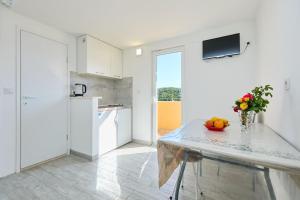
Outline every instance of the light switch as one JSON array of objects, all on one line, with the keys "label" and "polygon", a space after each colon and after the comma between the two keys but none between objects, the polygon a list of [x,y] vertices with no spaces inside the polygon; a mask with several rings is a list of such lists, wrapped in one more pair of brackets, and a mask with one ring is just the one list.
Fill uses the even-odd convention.
[{"label": "light switch", "polygon": [[284,89],[287,91],[289,91],[291,86],[291,83],[290,78],[286,78],[284,81]]},{"label": "light switch", "polygon": [[13,95],[14,94],[14,90],[11,88],[3,88],[3,95]]}]

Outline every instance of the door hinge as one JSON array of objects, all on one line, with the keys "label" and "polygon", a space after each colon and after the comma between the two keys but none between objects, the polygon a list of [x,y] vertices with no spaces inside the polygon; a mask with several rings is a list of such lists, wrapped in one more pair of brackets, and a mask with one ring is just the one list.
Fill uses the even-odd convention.
[{"label": "door hinge", "polygon": [[66,138],[67,142],[69,139],[69,135],[67,133]]}]

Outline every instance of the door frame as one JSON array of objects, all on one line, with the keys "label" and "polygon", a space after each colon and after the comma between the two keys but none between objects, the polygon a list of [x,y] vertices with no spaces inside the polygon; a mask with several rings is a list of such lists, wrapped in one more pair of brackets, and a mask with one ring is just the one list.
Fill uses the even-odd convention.
[{"label": "door frame", "polygon": [[184,84],[185,78],[184,80],[185,74],[185,47],[186,46],[182,45],[181,46],[177,46],[169,48],[157,50],[152,51],[152,79],[151,106],[151,136],[152,144],[155,145],[157,144],[157,93],[156,89],[157,75],[157,56],[168,54],[181,52],[181,111],[182,109],[181,116],[181,121],[183,124],[184,120],[184,91]]},{"label": "door frame", "polygon": [[[55,39],[48,35],[43,34],[33,31],[28,28],[16,25],[16,36],[15,34],[16,39],[16,103],[16,132],[15,155],[15,172],[18,173],[22,170],[21,167],[21,33],[23,32],[27,32],[31,34],[35,35],[38,37],[44,38],[52,41],[60,43],[66,46],[67,60],[66,66],[67,68],[67,92],[66,96],[70,95],[70,71],[68,58],[69,56],[69,46],[66,42]],[[67,151],[66,154],[70,154],[70,102],[70,98],[67,98],[67,133],[68,140],[67,141],[67,148],[66,146]]]}]

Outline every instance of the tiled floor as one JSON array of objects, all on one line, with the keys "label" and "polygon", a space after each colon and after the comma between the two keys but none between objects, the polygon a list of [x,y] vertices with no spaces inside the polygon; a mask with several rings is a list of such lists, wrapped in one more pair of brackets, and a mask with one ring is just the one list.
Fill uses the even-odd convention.
[{"label": "tiled floor", "polygon": [[[23,172],[0,179],[0,200],[33,200],[37,199],[44,200],[88,200],[92,199],[111,200],[167,200],[173,189],[176,179],[177,171],[166,185],[159,190],[158,187],[158,170],[156,153],[155,148],[132,143],[105,155],[99,160],[92,162],[73,156],[68,156],[39,166]],[[243,168],[226,164],[220,164],[220,173],[217,177],[218,162],[205,160],[203,163],[203,175],[200,179],[200,185],[205,194],[202,199],[211,200],[255,200],[253,199],[262,200],[269,199],[265,183],[262,174]],[[184,184],[184,188],[181,192],[181,200],[186,200],[195,199],[194,186],[194,177],[191,164],[189,164],[185,175]],[[254,176],[256,180],[255,191],[253,193],[252,181]]]}]

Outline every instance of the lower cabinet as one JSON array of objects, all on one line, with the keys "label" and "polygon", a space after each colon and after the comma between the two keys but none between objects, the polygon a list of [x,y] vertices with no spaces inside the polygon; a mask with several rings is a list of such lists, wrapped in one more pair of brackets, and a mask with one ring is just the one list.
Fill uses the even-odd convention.
[{"label": "lower cabinet", "polygon": [[98,147],[99,140],[99,136],[98,132],[99,127],[98,112],[98,105],[102,98],[90,97],[72,97],[71,100],[71,112],[70,116],[71,122],[70,120],[71,128],[71,153],[87,158],[91,160],[97,159],[98,155],[99,145]]},{"label": "lower cabinet", "polygon": [[117,146],[119,147],[132,141],[131,126],[131,109],[119,109],[117,115]]},{"label": "lower cabinet", "polygon": [[98,158],[98,156],[108,152],[128,143],[132,140],[131,127],[131,108],[127,108],[123,107],[98,109],[99,99],[95,97],[91,98],[87,97],[75,97],[71,99],[71,153],[93,160]]},{"label": "lower cabinet", "polygon": [[99,138],[99,155],[101,155],[117,148],[125,144],[130,142],[132,140],[131,129],[131,109],[129,108],[116,108],[112,109],[104,109],[101,111],[99,111],[99,132],[98,130]]}]

